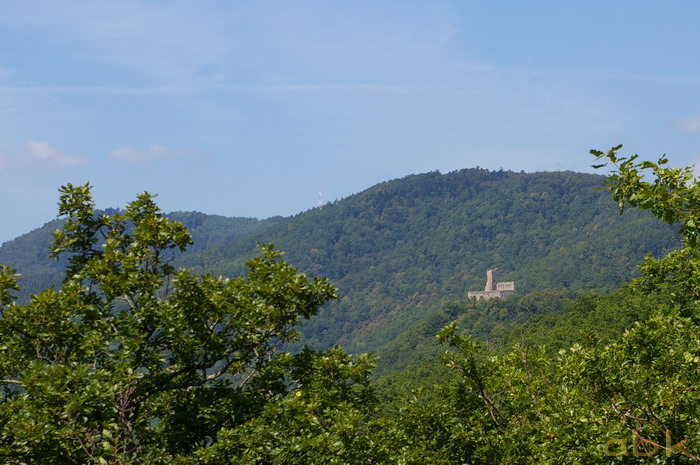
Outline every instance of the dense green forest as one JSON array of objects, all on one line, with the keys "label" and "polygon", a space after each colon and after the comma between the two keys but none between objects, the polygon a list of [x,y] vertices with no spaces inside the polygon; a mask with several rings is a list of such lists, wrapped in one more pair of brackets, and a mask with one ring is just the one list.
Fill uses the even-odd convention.
[{"label": "dense green forest", "polygon": [[[619,156],[620,147],[593,154],[615,170],[607,182],[607,203],[647,210],[665,222],[679,226],[678,250],[667,251],[655,241],[657,257],[645,256],[636,279],[616,284],[617,271],[583,276],[557,276],[548,288],[535,285],[504,300],[480,301],[442,298],[434,309],[423,303],[422,318],[409,319],[390,314],[384,318],[400,321],[399,336],[387,340],[380,355],[397,354],[377,380],[374,355],[349,355],[341,346],[297,346],[303,321],[307,330],[333,308],[328,303],[346,298],[327,279],[301,272],[272,245],[260,245],[241,273],[231,271],[229,278],[200,271],[238,265],[221,254],[280,228],[303,224],[285,220],[229,242],[222,236],[211,236],[218,246],[183,255],[194,239],[182,222],[162,214],[149,194],[143,194],[121,211],[95,212],[89,185],[63,187],[59,205],[60,227],[54,234],[50,253],[67,267],[61,284],[36,294],[26,303],[17,300],[18,276],[12,266],[0,265],[0,455],[5,463],[196,464],[538,463],[557,464],[632,463],[698,463],[700,396],[699,284],[700,186],[689,169],[669,169],[664,158],[655,163]],[[603,241],[598,231],[625,231],[599,212],[587,237]],[[626,263],[598,241],[587,250],[612,257],[615,267]],[[646,218],[625,212],[639,236],[647,235]],[[442,346],[442,356],[434,357],[433,339]],[[192,268],[174,266],[199,260]],[[512,220],[524,229],[527,220]]]},{"label": "dense green forest", "polygon": [[[285,259],[310,276],[328,277],[338,289],[340,299],[325,305],[314,319],[304,323],[300,340],[292,348],[297,350],[304,344],[326,349],[340,343],[350,353],[373,352],[379,356],[377,375],[405,368],[417,359],[441,352],[433,336],[459,306],[470,307],[464,300],[468,291],[483,289],[486,269],[499,267],[503,280],[515,280],[519,295],[562,288],[571,293],[612,291],[636,275],[636,266],[647,252],[659,257],[677,244],[678,233],[646,213],[632,211],[622,217],[606,192],[601,190],[605,177],[572,172],[528,173],[467,169],[444,174],[432,172],[382,183],[356,195],[292,217],[263,220],[218,217],[199,213],[171,213],[168,217],[182,222],[191,232],[194,243],[182,254],[177,250],[175,265],[224,276],[237,276],[245,272],[245,262],[257,254],[256,243],[272,243],[285,252]],[[58,223],[54,222],[0,247],[0,263],[12,264],[23,275],[20,281],[25,297],[60,282],[65,261],[49,261],[46,252]],[[483,324],[505,324],[499,315],[474,311]],[[522,322],[534,313],[550,311],[544,303],[522,313],[512,322]],[[485,336],[474,322],[477,337]]]},{"label": "dense green forest", "polygon": [[[442,316],[445,303],[466,299],[467,291],[484,289],[486,269],[499,267],[503,281],[514,280],[519,294],[563,288],[573,293],[587,291],[610,292],[637,275],[637,265],[647,252],[659,257],[677,244],[678,232],[654,219],[648,212],[631,211],[623,217],[603,189],[605,177],[572,172],[528,173],[467,169],[444,174],[433,172],[390,181],[343,200],[293,217],[260,231],[206,251],[210,266],[206,271],[229,276],[241,273],[245,260],[255,255],[255,244],[271,242],[286,253],[287,260],[311,276],[326,276],[338,287],[340,299],[327,305],[314,319],[304,324],[301,342],[324,349],[339,343],[351,353],[374,352],[379,356],[378,374],[408,366],[418,356],[439,353],[433,334],[447,320]],[[197,259],[184,257],[180,264],[197,267]]]},{"label": "dense green forest", "polygon": [[[10,264],[22,274],[19,280],[22,291],[21,296],[28,296],[50,286],[59,284],[68,261],[66,257],[49,258],[48,253],[53,233],[65,223],[62,219],[56,219],[45,224],[44,226],[5,243],[0,248],[0,263]],[[201,263],[206,264],[202,251],[208,248],[215,247],[236,238],[254,232],[281,221],[282,217],[275,217],[264,220],[259,220],[252,218],[230,218],[217,215],[210,215],[197,212],[172,212],[166,216],[182,223],[190,232],[194,241],[184,253],[192,254],[199,259]],[[114,215],[119,210],[107,209],[98,213]]]}]

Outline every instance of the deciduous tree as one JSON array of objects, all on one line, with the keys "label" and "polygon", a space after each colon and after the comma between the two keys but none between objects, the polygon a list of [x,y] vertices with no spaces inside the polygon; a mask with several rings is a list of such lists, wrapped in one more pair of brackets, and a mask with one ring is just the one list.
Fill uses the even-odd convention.
[{"label": "deciduous tree", "polygon": [[[61,189],[59,214],[68,217],[64,227],[55,233],[51,255],[68,254],[69,263],[62,286],[35,294],[26,306],[13,301],[17,275],[9,266],[0,267],[0,461],[4,463],[79,464],[197,462],[220,453],[222,443],[231,446],[224,455],[241,459],[248,453],[227,439],[244,431],[261,433],[245,439],[252,444],[261,435],[285,448],[285,442],[262,425],[268,418],[279,422],[283,411],[293,416],[284,421],[305,423],[315,418],[323,419],[324,428],[335,428],[334,421],[352,423],[366,415],[372,401],[368,381],[370,359],[349,357],[337,348],[322,354],[306,350],[296,356],[279,350],[280,345],[295,338],[298,323],[314,315],[325,301],[336,298],[335,289],[324,279],[310,279],[280,259],[282,254],[269,245],[262,246],[262,255],[249,261],[246,277],[230,278],[200,275],[170,265],[172,257],[192,242],[186,228],[163,215],[148,192],[140,195],[121,214],[96,214],[89,184],[79,186],[67,185]],[[352,433],[337,432],[338,437],[350,438]],[[326,382],[330,391],[321,395]]]}]

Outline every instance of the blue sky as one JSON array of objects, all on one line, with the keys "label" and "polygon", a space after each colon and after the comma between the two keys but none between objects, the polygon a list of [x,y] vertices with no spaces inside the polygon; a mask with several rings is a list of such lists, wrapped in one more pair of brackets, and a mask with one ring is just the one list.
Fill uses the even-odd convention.
[{"label": "blue sky", "polygon": [[194,210],[229,216],[264,217],[295,214],[317,205],[319,186],[327,202],[356,193],[381,181],[436,169],[443,172],[476,166],[531,171],[558,170],[591,171],[588,150],[623,143],[628,151],[650,159],[666,152],[674,164],[694,164],[700,157],[700,2],[589,1],[585,2],[523,1],[286,1],[46,1],[6,0],[0,10],[0,242],[16,237],[56,217],[57,188],[66,183],[92,182],[98,207],[121,207],[145,189],[156,194],[163,210]]}]

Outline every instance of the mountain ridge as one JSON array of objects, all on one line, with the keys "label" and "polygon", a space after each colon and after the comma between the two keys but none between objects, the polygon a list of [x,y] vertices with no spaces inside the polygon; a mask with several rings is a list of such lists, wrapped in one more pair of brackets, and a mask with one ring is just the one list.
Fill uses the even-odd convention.
[{"label": "mountain ridge", "polygon": [[208,251],[214,274],[234,275],[240,273],[245,259],[253,255],[256,242],[272,242],[285,252],[288,260],[311,275],[328,277],[339,288],[340,300],[331,304],[305,326],[302,343],[324,347],[340,343],[353,352],[377,351],[427,314],[440,310],[443,302],[466,297],[467,291],[483,289],[487,268],[499,267],[503,281],[515,281],[519,293],[562,287],[610,292],[637,274],[637,265],[648,251],[657,257],[677,245],[677,232],[643,212],[631,212],[622,217],[604,189],[604,176],[571,172],[520,173],[479,169],[465,169],[444,174],[432,172],[386,181],[340,201],[289,218],[273,226]]},{"label": "mountain ridge", "polygon": [[[243,273],[245,261],[256,254],[256,243],[275,243],[290,263],[309,275],[328,277],[339,289],[340,300],[329,304],[305,325],[299,343],[321,348],[342,344],[350,352],[381,351],[402,339],[401,347],[419,346],[429,320],[441,311],[445,302],[466,299],[467,291],[483,289],[486,270],[498,266],[502,281],[513,281],[519,294],[555,288],[609,292],[635,276],[638,264],[647,252],[659,256],[677,245],[678,233],[644,212],[630,211],[622,217],[604,189],[604,176],[567,171],[530,173],[472,168],[442,174],[436,171],[390,180],[343,199],[289,217],[241,222],[237,230],[220,217],[192,212],[177,212],[171,216],[191,226],[196,245],[188,253],[177,258],[175,264],[229,277]],[[35,257],[44,252],[29,247],[28,254]],[[0,246],[0,264],[8,250]]]}]

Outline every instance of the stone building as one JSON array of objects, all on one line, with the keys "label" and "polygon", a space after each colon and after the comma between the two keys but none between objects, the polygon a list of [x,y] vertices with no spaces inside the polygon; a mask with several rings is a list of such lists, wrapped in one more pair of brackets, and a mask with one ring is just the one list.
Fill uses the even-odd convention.
[{"label": "stone building", "polygon": [[514,282],[498,282],[498,274],[496,269],[491,269],[487,271],[487,282],[484,291],[476,291],[468,292],[468,297],[473,297],[478,300],[482,298],[486,299],[499,298],[497,299],[503,298],[515,292]]}]

